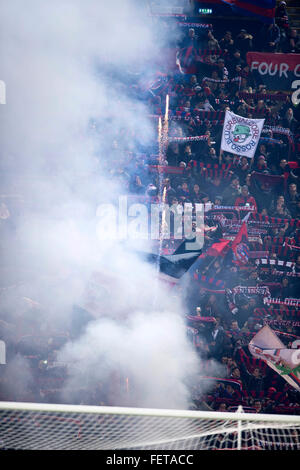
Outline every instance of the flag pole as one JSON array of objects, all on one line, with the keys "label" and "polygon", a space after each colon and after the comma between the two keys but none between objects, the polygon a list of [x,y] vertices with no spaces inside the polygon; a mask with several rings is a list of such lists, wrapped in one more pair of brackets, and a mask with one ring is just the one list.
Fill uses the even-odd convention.
[{"label": "flag pole", "polygon": [[162,139],[162,155],[164,158],[165,160],[165,156],[168,144],[168,140],[169,122],[169,95],[167,94],[166,96],[165,111],[163,128]]},{"label": "flag pole", "polygon": [[162,159],[162,121],[161,116],[159,116],[158,123],[158,138],[159,156],[159,163],[161,163]]}]

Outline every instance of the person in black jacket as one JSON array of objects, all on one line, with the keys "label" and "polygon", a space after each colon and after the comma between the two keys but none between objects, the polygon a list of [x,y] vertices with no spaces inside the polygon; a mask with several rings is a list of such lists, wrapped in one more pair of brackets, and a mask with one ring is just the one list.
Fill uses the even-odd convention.
[{"label": "person in black jacket", "polygon": [[214,320],[206,333],[206,339],[209,349],[210,356],[220,361],[224,353],[224,348],[226,341],[226,334],[224,328],[220,324],[218,320]]},{"label": "person in black jacket", "polygon": [[224,205],[233,206],[236,200],[240,195],[241,194],[241,190],[239,182],[239,178],[237,175],[233,175],[229,186],[226,187],[222,195],[223,199],[223,203]]},{"label": "person in black jacket", "polygon": [[292,107],[288,108],[282,120],[282,126],[291,130],[292,133],[295,133],[299,127],[299,123],[298,122],[294,117],[294,113]]},{"label": "person in black jacket", "polygon": [[261,32],[262,50],[264,52],[270,52],[272,53],[277,52],[281,37],[280,29],[278,25],[277,25],[274,20],[270,25],[264,25],[264,26]]},{"label": "person in black jacket", "polygon": [[234,42],[235,48],[239,50],[241,55],[241,58],[245,60],[247,52],[251,51],[253,47],[253,36],[246,31],[245,29],[241,29],[239,33],[236,37]]}]

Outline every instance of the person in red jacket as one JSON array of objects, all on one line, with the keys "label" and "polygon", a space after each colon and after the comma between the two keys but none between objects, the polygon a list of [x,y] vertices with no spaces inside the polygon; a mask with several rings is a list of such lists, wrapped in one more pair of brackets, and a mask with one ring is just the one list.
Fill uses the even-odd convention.
[{"label": "person in red jacket", "polygon": [[237,206],[244,206],[248,205],[255,208],[255,211],[257,211],[257,204],[255,199],[250,193],[247,185],[243,185],[241,189],[241,193],[236,199],[234,205]]}]

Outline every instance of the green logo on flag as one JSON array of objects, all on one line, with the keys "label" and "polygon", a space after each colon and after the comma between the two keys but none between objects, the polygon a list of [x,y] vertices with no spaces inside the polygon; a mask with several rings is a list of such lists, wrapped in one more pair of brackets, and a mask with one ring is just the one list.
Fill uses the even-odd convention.
[{"label": "green logo on flag", "polygon": [[241,144],[245,142],[251,134],[250,129],[250,127],[246,125],[241,125],[237,124],[233,130],[232,132],[233,136],[233,140],[236,144],[237,143]]}]

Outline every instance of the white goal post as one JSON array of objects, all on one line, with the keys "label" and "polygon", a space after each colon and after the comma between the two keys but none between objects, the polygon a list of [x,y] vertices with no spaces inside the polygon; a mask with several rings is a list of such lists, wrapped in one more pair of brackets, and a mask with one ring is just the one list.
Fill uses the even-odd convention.
[{"label": "white goal post", "polygon": [[182,410],[146,409],[134,408],[26,403],[0,402],[0,447],[6,449],[47,450],[140,450],[145,449],[158,450],[226,450],[300,450],[300,416],[244,413],[241,408],[236,413]]}]

